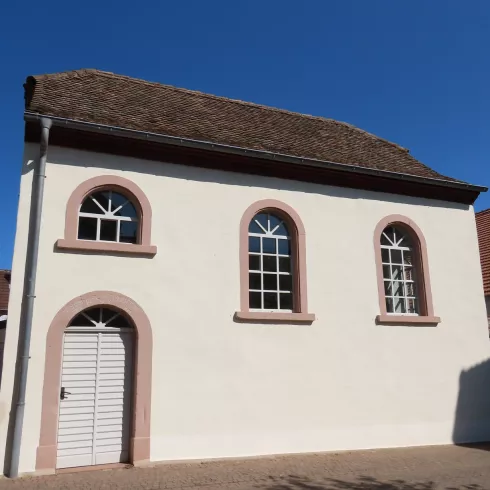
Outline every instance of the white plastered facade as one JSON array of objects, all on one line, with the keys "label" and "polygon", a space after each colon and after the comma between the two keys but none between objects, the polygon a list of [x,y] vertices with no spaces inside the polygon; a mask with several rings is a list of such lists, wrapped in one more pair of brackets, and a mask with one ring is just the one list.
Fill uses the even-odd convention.
[{"label": "white plastered facade", "polygon": [[[20,473],[34,472],[40,431],[42,394],[47,330],[56,313],[74,297],[96,290],[116,291],[137,301],[150,319],[153,335],[153,365],[151,439],[151,461],[252,456],[268,454],[438,444],[490,438],[489,396],[480,392],[476,408],[461,400],[462,386],[476,365],[481,372],[489,356],[488,332],[473,207],[453,203],[196,168],[50,146],[48,154],[26,405],[20,464]],[[233,317],[240,301],[239,221],[249,205],[261,199],[276,199],[294,207],[305,225],[309,312],[316,314],[317,320],[311,325],[235,323]],[[64,235],[66,203],[74,189],[85,180],[102,175],[117,175],[131,180],[143,190],[153,207],[152,242],[159,252],[152,258],[55,251],[55,242]],[[374,321],[379,309],[373,238],[374,229],[381,219],[390,214],[406,215],[418,225],[426,237],[435,315],[443,319],[438,326],[379,326]],[[3,460],[12,392],[25,259],[33,159],[38,155],[38,145],[27,143],[19,204],[3,375],[0,396],[0,446]]]}]

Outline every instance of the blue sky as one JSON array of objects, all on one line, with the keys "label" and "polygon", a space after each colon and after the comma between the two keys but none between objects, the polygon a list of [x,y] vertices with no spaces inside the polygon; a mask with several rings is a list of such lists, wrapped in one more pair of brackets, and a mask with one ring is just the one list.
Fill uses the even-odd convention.
[{"label": "blue sky", "polygon": [[[0,85],[1,197],[0,268],[10,267],[14,236],[23,141],[23,83],[27,75],[62,71],[80,68],[94,68],[348,122],[408,148],[415,157],[444,174],[480,185],[490,185],[488,145],[490,138],[490,55],[490,1],[486,0],[368,0],[232,0],[100,1],[69,2],[55,0],[43,2],[27,0],[23,2],[3,2],[0,36],[1,70]],[[482,195],[476,203],[477,210],[490,207],[489,193]]]}]

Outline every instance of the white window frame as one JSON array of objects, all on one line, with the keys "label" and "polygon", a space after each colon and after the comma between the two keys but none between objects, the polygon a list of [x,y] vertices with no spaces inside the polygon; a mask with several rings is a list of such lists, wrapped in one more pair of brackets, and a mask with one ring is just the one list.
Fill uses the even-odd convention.
[{"label": "white window frame", "polygon": [[[248,267],[248,294],[252,292],[261,293],[261,304],[264,305],[264,293],[276,293],[278,308],[274,309],[268,308],[249,308],[251,312],[269,312],[290,313],[294,311],[294,301],[295,303],[294,286],[293,262],[292,249],[293,243],[290,235],[278,235],[273,233],[282,225],[290,232],[288,224],[277,215],[272,212],[259,212],[252,220],[260,227],[263,233],[248,232],[248,237],[259,237],[260,248],[259,252],[251,252],[249,246],[248,256],[258,256],[261,264],[261,270],[250,269],[250,263]],[[264,272],[263,267],[263,257],[270,256],[276,258],[276,272]],[[277,290],[268,290],[264,289],[264,275],[272,275],[276,276],[277,286]],[[268,238],[275,239],[275,253],[269,253],[263,252],[263,243],[262,238]],[[280,309],[280,297],[281,293],[286,293],[291,295],[292,309]],[[260,274],[261,278],[262,289],[252,289],[250,286],[250,273]],[[291,290],[280,290],[280,276],[291,276]],[[280,257],[289,258],[290,262],[290,272],[281,272],[279,269],[279,261]],[[290,254],[279,254],[279,240],[288,240]],[[267,223],[269,229],[265,229],[255,217],[260,214],[267,215]],[[270,216],[274,216],[280,223],[270,230]]]},{"label": "white window frame", "polygon": [[[410,236],[398,227],[394,225],[390,225],[382,231],[381,241],[384,238],[390,242],[390,246],[380,243],[382,260],[382,267],[381,271],[383,278],[384,294],[384,298],[386,306],[386,311],[388,315],[401,316],[420,316],[420,312],[421,306],[416,274],[416,260],[414,248],[413,246],[404,246],[400,244],[405,240],[405,243],[412,245],[412,240]],[[389,311],[386,299],[391,299],[395,311],[395,301],[403,300],[403,305],[406,312]],[[394,283],[402,283],[403,287],[403,296],[394,296]],[[401,263],[393,262],[391,252],[395,250],[400,251],[401,259]],[[402,278],[398,279],[394,279],[394,267],[402,269]],[[412,264],[405,263],[404,256],[404,252],[410,252],[412,257]],[[412,299],[415,303],[415,308],[416,312],[408,312],[408,301]],[[388,228],[392,228],[395,230],[394,241],[385,233]],[[388,266],[390,271],[390,278],[384,278],[384,267]],[[387,250],[389,255],[389,262],[383,261],[383,250]],[[407,279],[405,273],[406,268],[411,268],[412,279]],[[385,283],[390,283],[392,294],[390,295],[386,293]],[[414,295],[408,295],[407,284],[412,284]]]},{"label": "white window frame", "polygon": [[[115,213],[121,210],[125,205],[129,203],[136,209],[132,201],[123,194],[117,191],[113,191],[112,189],[106,189],[108,190],[95,191],[87,196],[80,205],[78,213],[77,238],[80,225],[80,218],[88,218],[97,219],[96,237],[95,240],[76,238],[79,240],[88,241],[92,241],[108,243],[127,243],[125,242],[120,242],[120,236],[121,222],[134,222],[139,223],[139,218],[134,218],[127,216],[116,216]],[[101,220],[111,220],[117,222],[116,229],[116,240],[101,240],[100,238]],[[89,213],[81,211],[81,208],[87,199],[91,199],[101,210],[104,214]],[[93,196],[100,192],[109,192],[108,205],[109,209],[105,209]],[[112,196],[113,192],[120,195],[126,199],[124,203],[112,211]],[[139,233],[137,233],[136,245],[139,240]]]}]

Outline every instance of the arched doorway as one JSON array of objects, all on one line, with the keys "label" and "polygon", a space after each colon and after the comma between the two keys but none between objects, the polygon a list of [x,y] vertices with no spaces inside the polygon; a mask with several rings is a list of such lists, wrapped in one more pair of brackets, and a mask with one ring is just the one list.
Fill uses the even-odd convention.
[{"label": "arched doorway", "polygon": [[96,465],[121,461],[136,464],[148,461],[150,456],[150,428],[152,339],[150,323],[145,313],[133,300],[118,293],[103,291],[97,291],[74,299],[61,309],[52,322],[46,339],[46,354],[41,421],[40,443],[37,450],[36,469],[44,472],[66,467]]},{"label": "arched doorway", "polygon": [[131,416],[131,395],[133,386],[133,363],[134,329],[132,324],[125,314],[112,308],[104,307],[94,307],[83,311],[74,318],[65,330],[63,346],[57,444],[57,468],[73,467],[123,462],[129,462],[129,443]]}]

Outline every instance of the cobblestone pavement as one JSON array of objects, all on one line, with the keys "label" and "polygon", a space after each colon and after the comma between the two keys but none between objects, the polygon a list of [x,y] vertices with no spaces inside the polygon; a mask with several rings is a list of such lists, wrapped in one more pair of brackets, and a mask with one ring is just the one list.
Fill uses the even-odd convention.
[{"label": "cobblestone pavement", "polygon": [[409,490],[460,489],[473,490],[490,489],[490,445],[469,447],[442,446],[285,456],[238,460],[186,463],[161,464],[150,467],[89,471],[41,477],[27,477],[14,480],[0,479],[0,489],[31,489],[110,490],[115,489],[148,490],[158,489],[235,490],[364,490],[368,489],[383,490]]}]

